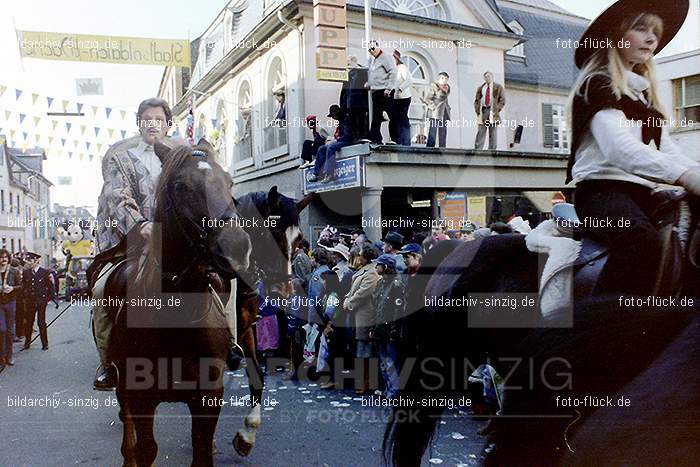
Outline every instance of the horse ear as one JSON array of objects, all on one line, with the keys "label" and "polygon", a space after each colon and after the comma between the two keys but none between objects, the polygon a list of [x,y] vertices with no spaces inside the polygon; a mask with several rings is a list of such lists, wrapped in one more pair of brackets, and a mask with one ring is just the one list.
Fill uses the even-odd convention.
[{"label": "horse ear", "polygon": [[314,197],[315,196],[315,192],[309,194],[305,197],[296,203],[297,211],[297,212],[301,212],[302,211],[310,204]]},{"label": "horse ear", "polygon": [[268,193],[268,204],[272,211],[273,208],[277,208],[279,204],[279,200],[280,200],[277,186],[276,185],[272,187]]},{"label": "horse ear", "polygon": [[166,159],[167,154],[168,155],[171,150],[170,146],[158,140],[154,144],[154,151],[163,164]]},{"label": "horse ear", "polygon": [[197,143],[197,145],[199,148],[213,152],[215,152],[214,148],[205,138],[201,138]]}]

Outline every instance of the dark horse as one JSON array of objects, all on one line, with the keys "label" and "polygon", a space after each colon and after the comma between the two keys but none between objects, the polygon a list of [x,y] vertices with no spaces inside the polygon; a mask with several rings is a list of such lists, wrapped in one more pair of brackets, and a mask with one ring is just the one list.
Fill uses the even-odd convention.
[{"label": "dark horse", "polygon": [[[418,341],[417,350],[406,358],[401,376],[407,380],[401,395],[425,400],[463,396],[467,390],[467,379],[476,366],[488,361],[506,381],[500,412],[481,431],[489,436],[485,459],[486,465],[687,465],[698,453],[700,386],[697,361],[700,324],[696,307],[684,306],[679,300],[664,309],[645,303],[636,307],[620,306],[620,297],[579,297],[572,306],[562,307],[551,315],[525,327],[475,327],[470,320],[478,316],[465,306],[435,306],[426,298],[499,297],[521,297],[518,293],[536,293],[543,258],[527,250],[522,235],[496,235],[460,245],[451,244],[437,251],[439,266],[421,279],[424,286],[410,302],[419,310],[411,317]],[[418,466],[437,429],[444,405],[417,404],[394,409],[384,437],[385,462],[401,466]],[[684,282],[684,295],[698,297],[698,276],[688,269]],[[591,408],[593,397],[609,396],[615,407]],[[436,262],[432,249],[425,257],[427,263]],[[589,402],[589,407],[574,406],[576,400]]]},{"label": "dark horse", "polygon": [[[236,308],[245,316],[256,316],[260,298],[257,292],[257,283],[262,282],[270,297],[286,298],[290,295],[291,267],[291,256],[297,242],[301,240],[301,232],[299,228],[299,213],[309,205],[313,198],[313,194],[308,195],[298,202],[279,193],[275,185],[267,192],[253,192],[238,198],[237,207],[240,216],[239,223],[251,238],[252,248],[249,270],[237,273],[237,281]],[[233,443],[236,450],[241,456],[248,456],[255,442],[256,431],[260,424],[260,402],[262,395],[264,382],[263,375],[256,357],[253,327],[247,326],[244,332],[239,331],[240,357],[245,357],[251,395],[252,409],[244,421],[245,427],[238,432]]]},{"label": "dark horse", "polygon": [[[235,341],[249,360],[248,371],[252,406],[245,423],[234,444],[238,451],[240,445],[249,452],[260,420],[260,399],[262,383],[255,357],[252,327],[256,319],[257,307],[247,306],[255,297],[237,284],[242,276],[248,277],[253,247],[231,193],[232,178],[215,162],[211,146],[203,140],[195,147],[182,146],[171,149],[156,143],[155,152],[164,162],[157,189],[153,234],[146,259],[130,258],[111,274],[106,285],[105,298],[124,304],[108,310],[115,320],[111,347],[119,375],[117,394],[121,409],[120,416],[124,424],[122,450],[125,465],[152,465],[158,453],[153,431],[155,411],[160,402],[183,402],[188,405],[192,418],[193,465],[213,466],[213,440],[224,390],[223,377],[228,352]],[[227,303],[234,286],[237,291],[233,317],[224,313],[218,304]],[[298,211],[292,217],[286,211],[280,214],[281,223],[297,224]]]}]

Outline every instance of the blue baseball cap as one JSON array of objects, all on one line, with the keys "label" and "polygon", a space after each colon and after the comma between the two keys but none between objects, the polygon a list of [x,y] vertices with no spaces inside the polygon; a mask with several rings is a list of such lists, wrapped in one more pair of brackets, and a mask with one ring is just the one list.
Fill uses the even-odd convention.
[{"label": "blue baseball cap", "polygon": [[396,267],[396,262],[395,258],[391,255],[387,254],[381,254],[377,259],[375,264],[379,264],[384,265],[391,269],[395,269]]},{"label": "blue baseball cap", "polygon": [[401,254],[409,253],[416,254],[421,254],[422,250],[421,246],[416,243],[410,243],[408,244],[403,246],[403,248],[398,252]]}]

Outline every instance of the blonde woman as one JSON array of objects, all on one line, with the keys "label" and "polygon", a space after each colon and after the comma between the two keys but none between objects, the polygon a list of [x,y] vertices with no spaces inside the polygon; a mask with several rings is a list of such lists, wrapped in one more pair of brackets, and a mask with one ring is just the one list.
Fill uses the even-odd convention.
[{"label": "blonde woman", "polygon": [[688,1],[673,2],[673,6],[657,1],[622,0],[617,2],[592,22],[581,38],[575,54],[576,65],[581,72],[571,94],[572,148],[566,180],[576,182],[575,199],[577,213],[592,236],[611,246],[611,254],[599,283],[597,293],[649,294],[652,289],[661,254],[660,243],[650,216],[656,204],[652,194],[658,183],[681,185],[693,195],[700,195],[700,164],[687,157],[671,140],[657,91],[653,58],[673,37],[681,27],[688,10]]}]

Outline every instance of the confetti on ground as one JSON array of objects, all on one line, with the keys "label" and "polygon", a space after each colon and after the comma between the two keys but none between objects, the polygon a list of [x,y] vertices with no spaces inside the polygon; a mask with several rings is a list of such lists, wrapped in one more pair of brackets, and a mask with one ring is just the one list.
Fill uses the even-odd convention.
[{"label": "confetti on ground", "polygon": [[346,396],[345,396],[341,399],[346,400],[352,400],[352,397]]},{"label": "confetti on ground", "polygon": [[453,432],[451,435],[452,439],[459,440],[466,438],[461,434],[457,432]]},{"label": "confetti on ground", "polygon": [[443,460],[439,458],[431,458],[430,460],[429,458],[429,463],[434,464],[442,464],[443,462]]},{"label": "confetti on ground", "polygon": [[303,391],[301,391],[301,394],[310,394],[311,392],[307,390]]},{"label": "confetti on ground", "polygon": [[327,397],[324,395],[319,395],[315,397],[318,399],[324,399]]},{"label": "confetti on ground", "polygon": [[284,390],[287,389],[287,386],[280,386],[276,389],[280,390]]},{"label": "confetti on ground", "polygon": [[311,387],[315,387],[319,385],[316,383],[311,383],[307,386]]},{"label": "confetti on ground", "polygon": [[275,409],[272,407],[266,407],[262,410],[266,411],[270,411]]},{"label": "confetti on ground", "polygon": [[304,402],[302,403],[313,403],[314,401],[310,399],[306,399],[302,401]]},{"label": "confetti on ground", "polygon": [[475,459],[478,457],[474,454],[469,454],[469,457]]}]

